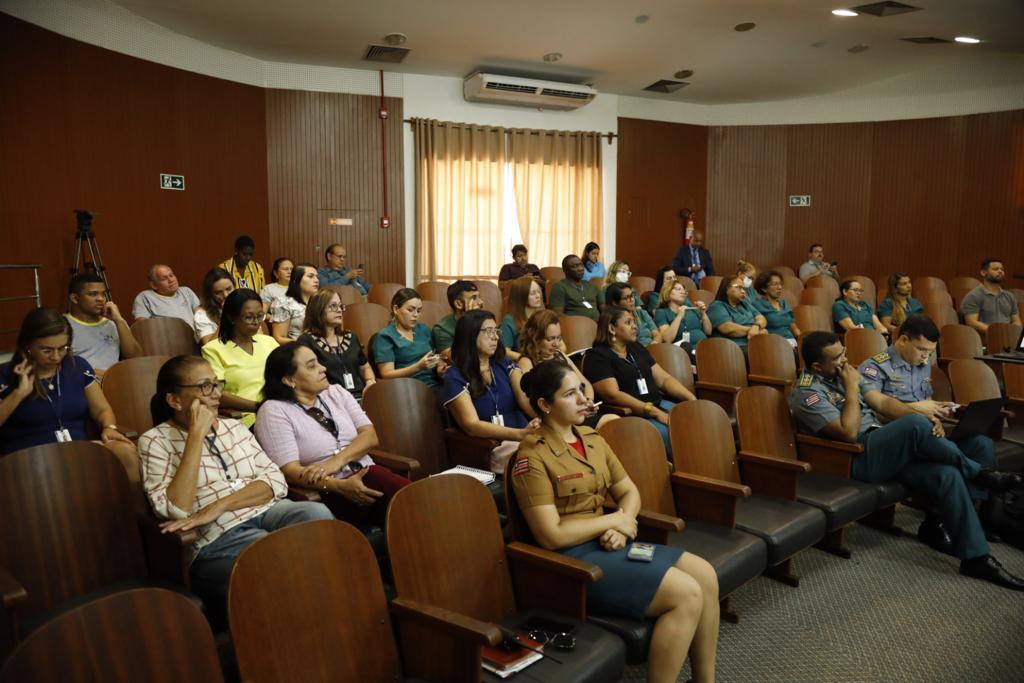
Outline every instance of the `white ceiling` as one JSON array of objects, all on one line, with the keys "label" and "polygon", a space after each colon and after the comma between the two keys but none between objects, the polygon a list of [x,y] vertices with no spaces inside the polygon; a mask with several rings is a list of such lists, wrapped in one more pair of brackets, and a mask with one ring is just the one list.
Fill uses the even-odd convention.
[{"label": "white ceiling", "polygon": [[[863,3],[825,0],[137,0],[113,0],[116,4],[177,33],[263,60],[462,77],[475,70],[585,82],[604,92],[706,104],[781,100],[835,92],[889,78],[948,68],[949,73],[1006,74],[1008,65],[1024,84],[1024,0],[903,0],[924,10],[895,16],[838,18],[830,10]],[[401,64],[381,64],[361,60],[368,45],[393,32],[405,33],[412,51]],[[646,93],[641,89],[682,69],[694,69],[689,86],[669,95]],[[899,40],[904,37],[933,36],[951,39],[959,34],[982,38],[980,45],[918,45]],[[756,29],[741,34],[732,28],[742,22],[756,22]],[[553,65],[542,61],[543,54],[561,52],[564,58]],[[857,55],[846,51],[856,43],[871,46]],[[645,23],[636,23],[638,14],[650,17]]]}]

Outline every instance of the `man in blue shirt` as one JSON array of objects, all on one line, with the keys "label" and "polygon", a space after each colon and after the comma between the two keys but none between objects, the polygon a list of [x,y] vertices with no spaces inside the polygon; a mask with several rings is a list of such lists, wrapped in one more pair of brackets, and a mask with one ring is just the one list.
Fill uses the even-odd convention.
[{"label": "man in blue shirt", "polygon": [[328,266],[318,269],[319,283],[321,288],[327,285],[347,285],[355,287],[362,295],[366,295],[371,285],[363,278],[364,270],[361,263],[356,269],[346,267],[347,251],[345,247],[336,243],[330,245],[325,252],[325,259]]}]

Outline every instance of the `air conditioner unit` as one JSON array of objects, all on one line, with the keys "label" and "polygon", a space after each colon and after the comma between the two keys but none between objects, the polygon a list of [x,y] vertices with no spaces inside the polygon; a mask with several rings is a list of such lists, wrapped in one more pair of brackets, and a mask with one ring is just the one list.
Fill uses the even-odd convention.
[{"label": "air conditioner unit", "polygon": [[597,96],[597,91],[589,86],[475,72],[464,80],[463,91],[465,101],[492,103],[555,110],[573,110],[590,102]]}]

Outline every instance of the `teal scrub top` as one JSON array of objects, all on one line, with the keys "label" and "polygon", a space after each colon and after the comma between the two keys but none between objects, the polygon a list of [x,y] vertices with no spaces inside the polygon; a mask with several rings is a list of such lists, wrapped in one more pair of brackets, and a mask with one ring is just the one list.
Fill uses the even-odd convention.
[{"label": "teal scrub top", "polygon": [[858,308],[855,308],[841,298],[833,304],[832,311],[833,321],[835,325],[836,331],[843,331],[838,322],[849,317],[856,326],[866,328],[874,328],[872,317],[874,315],[873,308],[867,302],[861,302]]},{"label": "teal scrub top", "polygon": [[760,298],[753,302],[754,309],[766,318],[768,333],[775,334],[790,339],[794,338],[791,328],[795,318],[794,313],[785,299],[779,299],[780,309],[775,309],[767,298]]},{"label": "teal scrub top", "polygon": [[[410,341],[399,334],[393,320],[389,325],[380,331],[375,338],[373,350],[374,362],[378,364],[388,362],[394,363],[395,369],[401,369],[412,365],[429,352],[433,350],[431,331],[424,323],[417,323],[414,328],[414,339]],[[434,369],[428,368],[415,373],[413,377],[432,387],[441,383],[435,373]]]},{"label": "teal scrub top", "polygon": [[708,316],[714,329],[712,336],[726,338],[743,347],[747,346],[748,340],[746,336],[740,337],[730,337],[719,332],[718,328],[722,323],[731,322],[745,326],[755,325],[757,313],[751,304],[746,301],[740,302],[736,308],[723,301],[714,301],[708,310]]},{"label": "teal scrub top", "polygon": [[[685,332],[690,332],[690,343],[693,347],[700,341],[706,338],[701,322],[701,317],[698,311],[689,309],[694,306],[687,296],[683,303],[688,309],[684,311],[684,317],[673,340],[666,339],[662,341],[675,343],[682,339]],[[656,310],[654,320],[659,328],[664,325],[670,325],[674,320],[677,314],[672,311],[666,306]]]}]

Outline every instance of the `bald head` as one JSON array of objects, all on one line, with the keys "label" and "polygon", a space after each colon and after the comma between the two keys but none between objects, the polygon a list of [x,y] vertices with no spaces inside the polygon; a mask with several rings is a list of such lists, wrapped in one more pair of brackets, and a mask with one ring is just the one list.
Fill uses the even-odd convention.
[{"label": "bald head", "polygon": [[151,288],[159,294],[166,296],[171,296],[176,292],[179,287],[178,281],[172,269],[168,266],[164,264],[155,264],[150,269],[148,273]]}]

